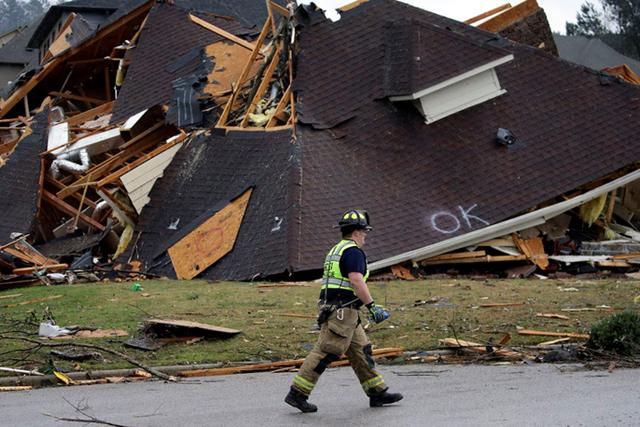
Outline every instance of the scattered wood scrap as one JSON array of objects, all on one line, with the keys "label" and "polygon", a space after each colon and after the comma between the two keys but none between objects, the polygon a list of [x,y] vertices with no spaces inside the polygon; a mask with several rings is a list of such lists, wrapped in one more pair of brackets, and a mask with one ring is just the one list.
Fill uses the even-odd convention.
[{"label": "scattered wood scrap", "polygon": [[584,334],[564,332],[553,332],[533,330],[523,329],[518,329],[517,331],[519,335],[543,336],[554,337],[570,338],[585,339],[590,339],[590,334]]},{"label": "scattered wood scrap", "polygon": [[536,317],[549,318],[560,319],[565,320],[569,320],[571,319],[567,316],[553,313],[538,313],[537,312]]},{"label": "scattered wood scrap", "polygon": [[483,344],[462,340],[455,338],[447,338],[439,340],[439,341],[442,346],[449,348],[464,349],[476,353],[485,355],[486,354],[490,354],[511,360],[521,360],[524,358],[523,354],[511,350],[496,348],[491,344]]},{"label": "scattered wood scrap", "polygon": [[[240,373],[270,371],[288,367],[300,367],[305,359],[295,359],[268,363],[230,367],[184,371],[179,372],[177,376],[186,377],[209,376],[229,375]],[[404,351],[402,348],[385,348],[381,349],[373,349],[373,358],[393,357],[402,355]],[[348,360],[343,357],[342,359],[329,365],[330,367],[343,366],[350,364]]]},{"label": "scattered wood scrap", "polygon": [[1,386],[0,388],[0,392],[9,392],[24,391],[28,391],[33,389],[33,387],[31,386]]},{"label": "scattered wood scrap", "polygon": [[52,295],[54,296],[43,297],[17,303],[5,305],[6,308],[16,307],[18,306],[27,305],[35,303],[50,301],[62,298],[64,296],[62,295]]},{"label": "scattered wood scrap", "polygon": [[121,337],[128,336],[128,332],[118,329],[97,329],[93,330],[79,330],[73,334],[67,335],[62,335],[54,337],[48,338],[55,340],[65,340],[81,338],[85,339],[96,338]]}]

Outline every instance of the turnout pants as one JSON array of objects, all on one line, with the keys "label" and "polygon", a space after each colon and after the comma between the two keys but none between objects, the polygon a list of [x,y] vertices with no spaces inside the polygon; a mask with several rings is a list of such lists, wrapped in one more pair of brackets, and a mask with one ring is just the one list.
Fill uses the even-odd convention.
[{"label": "turnout pants", "polygon": [[366,395],[375,395],[388,390],[383,378],[374,369],[374,363],[371,344],[359,320],[359,311],[352,308],[342,308],[332,311],[327,321],[322,324],[319,337],[313,349],[306,358],[298,374],[293,381],[292,387],[307,396],[311,393],[321,375],[332,362],[336,361],[344,354],[348,358],[355,373]]}]

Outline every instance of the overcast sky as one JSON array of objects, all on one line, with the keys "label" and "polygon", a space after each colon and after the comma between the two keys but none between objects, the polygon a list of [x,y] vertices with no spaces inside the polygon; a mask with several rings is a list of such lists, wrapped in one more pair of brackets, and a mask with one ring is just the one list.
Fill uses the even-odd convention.
[{"label": "overcast sky", "polygon": [[[401,0],[405,2],[457,20],[465,20],[506,3],[509,2],[513,5],[521,3],[523,0]],[[538,3],[544,8],[550,22],[551,27],[553,31],[565,34],[565,21],[575,22],[577,12],[580,6],[586,0],[538,0]],[[351,2],[353,0],[313,0],[316,4],[324,9],[332,7],[337,7]]]}]

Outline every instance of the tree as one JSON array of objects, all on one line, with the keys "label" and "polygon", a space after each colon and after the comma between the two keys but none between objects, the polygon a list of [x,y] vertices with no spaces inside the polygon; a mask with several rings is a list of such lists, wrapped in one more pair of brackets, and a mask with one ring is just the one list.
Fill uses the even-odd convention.
[{"label": "tree", "polygon": [[0,34],[2,34],[24,25],[30,24],[46,12],[53,2],[48,0],[0,0]]},{"label": "tree", "polygon": [[602,38],[606,42],[615,40],[615,48],[634,58],[640,58],[640,0],[599,0],[601,9],[597,8],[592,2],[586,1],[581,7],[576,17],[577,23],[566,22],[567,35],[577,35]]}]

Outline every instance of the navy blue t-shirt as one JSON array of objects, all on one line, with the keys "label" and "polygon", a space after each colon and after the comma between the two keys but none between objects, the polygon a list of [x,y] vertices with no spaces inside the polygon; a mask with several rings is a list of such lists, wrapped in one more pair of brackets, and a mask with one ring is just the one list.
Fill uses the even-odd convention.
[{"label": "navy blue t-shirt", "polygon": [[[349,273],[358,272],[365,275],[367,262],[365,253],[359,247],[352,247],[345,250],[342,255],[340,261],[340,270],[343,277],[348,278]],[[327,301],[332,302],[351,302],[355,297],[354,292],[348,289],[338,290],[340,289],[328,289],[326,297]],[[325,295],[325,290],[323,286],[320,295],[320,299],[324,301]]]}]

